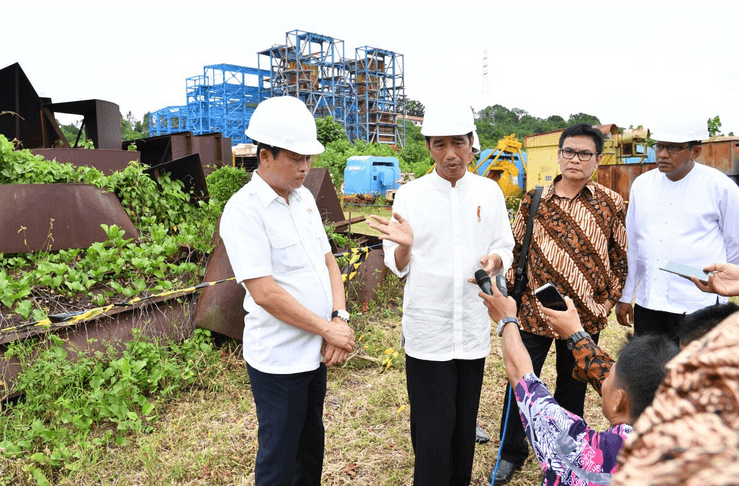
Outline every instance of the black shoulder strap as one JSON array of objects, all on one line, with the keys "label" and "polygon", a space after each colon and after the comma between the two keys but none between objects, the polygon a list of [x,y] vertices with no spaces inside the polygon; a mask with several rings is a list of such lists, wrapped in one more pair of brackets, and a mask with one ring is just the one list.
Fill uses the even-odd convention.
[{"label": "black shoulder strap", "polygon": [[544,187],[542,186],[536,186],[530,207],[526,231],[518,261],[516,271],[516,275],[523,274],[527,258],[533,228],[534,220]]}]

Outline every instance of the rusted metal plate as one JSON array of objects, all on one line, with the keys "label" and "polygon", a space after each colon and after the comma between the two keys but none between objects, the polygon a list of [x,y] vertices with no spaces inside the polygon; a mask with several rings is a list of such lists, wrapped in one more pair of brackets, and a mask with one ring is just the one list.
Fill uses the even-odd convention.
[{"label": "rusted metal plate", "polygon": [[192,147],[193,153],[199,153],[205,177],[215,170],[215,169],[224,165],[231,165],[233,161],[230,138],[224,138],[221,133],[212,133],[197,135],[192,139]]},{"label": "rusted metal plate", "polygon": [[635,178],[643,173],[656,168],[656,164],[651,163],[647,164],[612,164],[599,166],[597,170],[597,182],[615,191],[621,195],[626,202],[628,202],[630,189],[631,185]]},{"label": "rusted metal plate", "polygon": [[[194,328],[192,312],[194,293],[163,302],[149,301],[145,307],[128,309],[113,316],[106,316],[79,326],[66,328],[54,331],[63,341],[62,347],[70,351],[68,359],[76,359],[78,353],[99,351],[104,352],[111,346],[115,349],[122,349],[125,344],[134,338],[133,329],[140,330],[139,339],[168,337],[178,342],[190,336]],[[7,344],[1,344],[0,350],[0,399],[14,396],[14,387],[21,368],[18,357],[6,357]],[[50,342],[40,337],[27,339],[35,339],[38,344],[38,352]]]},{"label": "rusted metal plate", "polygon": [[188,194],[192,192],[196,198],[204,199],[208,197],[207,186],[201,163],[200,155],[197,153],[186,156],[156,165],[145,170],[145,172],[152,175],[155,179],[159,178],[162,173],[168,172],[172,180],[181,180],[184,184],[184,191]]},{"label": "rusted metal plate", "polygon": [[367,312],[369,305],[369,301],[376,299],[379,287],[384,281],[387,275],[387,268],[384,262],[384,250],[381,248],[370,250],[365,260],[359,268],[356,278],[362,283],[359,292],[359,298],[363,312]]},{"label": "rusted metal plate", "polygon": [[35,155],[40,155],[49,160],[55,160],[61,163],[69,163],[79,166],[87,166],[96,168],[106,175],[110,175],[115,172],[124,170],[131,161],[140,161],[141,154],[137,151],[101,149],[92,150],[77,148],[46,148],[44,149],[32,149],[31,152]]},{"label": "rusted metal plate", "polygon": [[43,105],[50,102],[50,98],[40,98],[31,83],[18,63],[15,63],[0,70],[0,112],[4,111],[16,113],[0,116],[0,132],[10,140],[17,139],[21,141],[23,148],[53,147],[60,139],[62,144],[66,143],[57,123],[53,117],[47,116],[42,109]]},{"label": "rusted metal plate", "polygon": [[12,184],[0,186],[0,252],[9,254],[26,252],[78,248],[87,248],[96,242],[107,241],[107,237],[100,224],[117,225],[125,231],[124,238],[138,238],[138,233],[116,196],[112,193],[107,193],[93,185],[79,184]]},{"label": "rusted metal plate", "polygon": [[697,160],[706,165],[713,167],[730,176],[739,176],[739,137],[715,137],[701,143],[701,153]]},{"label": "rusted metal plate", "polygon": [[204,134],[195,136],[190,132],[181,132],[177,133],[128,141],[122,143],[123,149],[127,149],[129,145],[135,144],[137,150],[141,152],[141,162],[151,166],[155,166],[160,164],[196,153],[200,153],[200,161],[205,175],[213,171],[212,166],[217,166],[221,163],[228,165],[232,164],[231,147],[231,139],[223,136],[219,133]]},{"label": "rusted metal plate", "polygon": [[310,190],[315,199],[323,220],[334,223],[346,220],[336,191],[327,168],[323,167],[320,168],[312,168],[308,173],[303,185]]},{"label": "rusted metal plate", "polygon": [[[196,326],[216,332],[240,341],[243,339],[244,319],[246,312],[243,307],[243,302],[246,292],[242,286],[235,282],[226,282],[219,285],[205,288],[201,291],[196,308],[194,321]],[[207,266],[205,281],[214,281],[235,276],[230,264],[225,247],[217,233],[216,238],[216,247],[209,260]]]},{"label": "rusted metal plate", "polygon": [[93,143],[96,148],[117,150],[121,148],[121,116],[118,104],[107,101],[96,99],[89,99],[59,103],[50,103],[44,104],[44,108],[54,113],[74,114],[83,116],[83,124],[86,135]]}]

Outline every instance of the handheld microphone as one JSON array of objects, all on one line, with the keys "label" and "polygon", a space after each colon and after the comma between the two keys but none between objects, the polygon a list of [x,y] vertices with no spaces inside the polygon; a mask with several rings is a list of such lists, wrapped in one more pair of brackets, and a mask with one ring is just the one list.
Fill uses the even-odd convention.
[{"label": "handheld microphone", "polygon": [[[484,270],[480,269],[475,272],[475,279],[478,285],[484,293],[489,295],[493,295],[491,279],[488,275]],[[498,289],[504,296],[508,296],[505,277],[501,275],[496,276],[496,285]]]},{"label": "handheld microphone", "polygon": [[475,272],[475,279],[482,292],[489,295],[493,295],[491,283],[491,279],[490,278],[485,270],[480,269]]}]

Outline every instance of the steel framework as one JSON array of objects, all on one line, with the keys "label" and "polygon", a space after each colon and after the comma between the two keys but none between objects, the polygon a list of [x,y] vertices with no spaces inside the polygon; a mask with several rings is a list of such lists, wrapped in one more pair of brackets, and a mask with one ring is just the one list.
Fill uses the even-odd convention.
[{"label": "steel framework", "polygon": [[[226,64],[205,66],[203,74],[186,78],[187,105],[181,106],[170,106],[150,114],[150,136],[169,134],[186,130],[198,134],[220,131],[234,143],[251,142],[244,133],[256,105],[262,100],[277,96],[294,96],[305,102],[316,118],[330,116],[344,127],[350,139],[391,144],[401,146],[405,143],[404,76],[404,55],[369,46],[356,48],[354,59],[344,58],[344,41],[319,34],[294,29],[285,33],[285,44],[274,46],[258,53],[258,69]],[[399,118],[404,122],[398,126]]]},{"label": "steel framework", "polygon": [[258,69],[228,64],[205,65],[203,74],[186,78],[187,105],[166,107],[150,114],[150,136],[170,134],[182,131],[190,131],[197,135],[206,133],[221,132],[224,137],[231,138],[232,143],[245,143],[250,141],[244,132],[255,108],[261,99],[260,94],[263,89],[263,79],[268,73]]}]

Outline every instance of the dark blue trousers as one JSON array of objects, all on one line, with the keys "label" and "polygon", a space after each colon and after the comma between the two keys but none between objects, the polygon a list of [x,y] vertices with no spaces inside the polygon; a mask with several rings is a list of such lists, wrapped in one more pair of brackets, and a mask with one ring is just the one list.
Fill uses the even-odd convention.
[{"label": "dark blue trousers", "polygon": [[414,482],[415,486],[466,486],[470,484],[474,455],[476,421],[484,373],[485,358],[473,360],[427,361],[406,356],[406,372],[410,409],[411,439],[415,455]]},{"label": "dark blue trousers", "polygon": [[255,467],[255,486],[320,486],[324,451],[324,429],[322,420],[324,399],[326,394],[326,367],[323,363],[314,371],[286,375],[263,373],[246,364],[257,411],[258,425],[258,449]]}]

